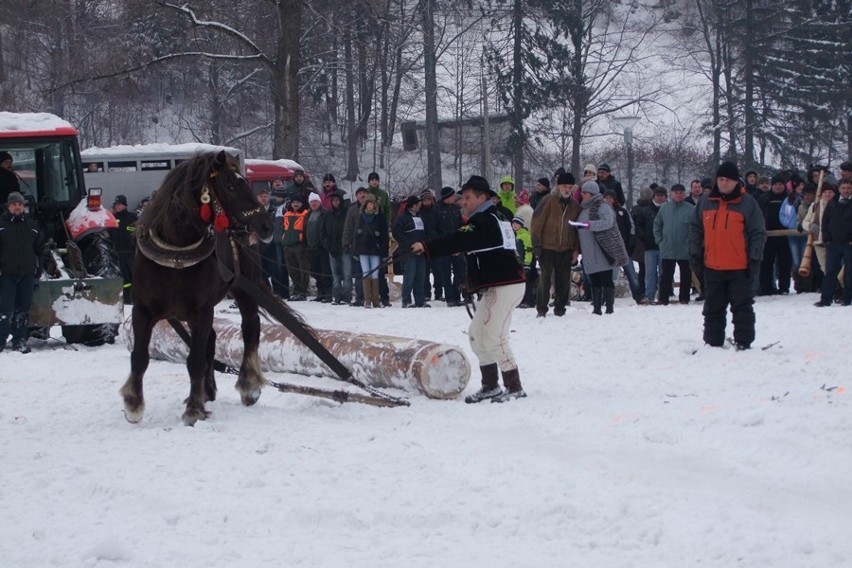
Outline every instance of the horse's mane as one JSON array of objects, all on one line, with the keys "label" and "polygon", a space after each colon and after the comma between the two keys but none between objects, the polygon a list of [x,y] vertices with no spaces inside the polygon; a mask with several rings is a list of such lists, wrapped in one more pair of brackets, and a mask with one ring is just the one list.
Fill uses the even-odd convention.
[{"label": "horse's mane", "polygon": [[217,153],[202,153],[182,162],[169,172],[149,204],[146,206],[142,219],[142,224],[168,243],[177,245],[186,241],[187,237],[197,239],[206,230],[205,223],[199,215],[201,187],[208,182],[212,187],[221,185],[223,178],[220,174],[210,179],[211,172],[220,171],[217,161]]}]

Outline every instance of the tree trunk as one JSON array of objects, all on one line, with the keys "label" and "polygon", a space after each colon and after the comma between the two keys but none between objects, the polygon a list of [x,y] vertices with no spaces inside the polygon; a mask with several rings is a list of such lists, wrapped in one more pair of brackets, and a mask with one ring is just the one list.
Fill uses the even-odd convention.
[{"label": "tree trunk", "polygon": [[524,187],[524,154],[526,138],[524,128],[524,72],[522,59],[523,41],[523,0],[514,0],[513,15],[513,32],[514,36],[513,59],[513,86],[511,117],[513,134],[512,136],[513,176],[517,187]]},{"label": "tree trunk", "polygon": [[434,18],[433,13],[435,0],[424,0],[423,5],[424,72],[425,80],[426,125],[425,129],[427,150],[427,186],[437,192],[442,188],[442,180],[440,146],[437,110],[437,88]]},{"label": "tree trunk", "polygon": [[277,46],[277,59],[273,71],[272,93],[275,119],[273,139],[273,158],[286,158],[299,160],[300,116],[299,89],[299,72],[301,65],[299,44],[302,22],[302,2],[298,0],[279,0],[278,6],[279,36]]},{"label": "tree trunk", "polygon": [[[755,78],[753,73],[754,67],[755,46],[751,43],[752,35],[746,33],[745,42],[744,65],[743,69],[745,86],[744,115],[745,122],[744,129],[745,136],[744,145],[745,155],[744,159],[746,167],[753,167],[755,163],[755,151],[754,140],[755,124],[754,91]],[[746,30],[755,30],[753,0],[746,0]]]},{"label": "tree trunk", "polygon": [[344,26],[344,47],[346,118],[347,164],[347,172],[345,178],[348,182],[357,180],[359,172],[358,149],[358,140],[355,101],[355,84],[352,39],[352,33],[349,26]]}]

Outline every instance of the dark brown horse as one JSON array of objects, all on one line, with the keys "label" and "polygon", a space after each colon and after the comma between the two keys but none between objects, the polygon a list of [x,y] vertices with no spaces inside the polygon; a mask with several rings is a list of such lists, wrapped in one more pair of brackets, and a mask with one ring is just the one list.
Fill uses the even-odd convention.
[{"label": "dark brown horse", "polygon": [[269,240],[273,230],[272,222],[231,158],[222,152],[201,154],[180,164],[170,172],[143,214],[137,233],[138,252],[134,264],[134,293],[132,315],[134,342],[131,357],[131,373],[120,392],[124,400],[126,419],[133,423],[140,421],[144,412],[143,377],[149,363],[149,344],[154,324],[163,319],[172,318],[187,322],[191,336],[187,367],[191,384],[183,420],[188,426],[208,417],[204,402],[215,400],[217,390],[214,374],[215,333],[212,327],[215,306],[230,291],[241,313],[244,354],[236,386],[244,405],[250,406],[258,400],[265,380],[257,356],[260,325],[257,299],[233,285],[237,277],[254,283],[264,291],[256,239]]}]

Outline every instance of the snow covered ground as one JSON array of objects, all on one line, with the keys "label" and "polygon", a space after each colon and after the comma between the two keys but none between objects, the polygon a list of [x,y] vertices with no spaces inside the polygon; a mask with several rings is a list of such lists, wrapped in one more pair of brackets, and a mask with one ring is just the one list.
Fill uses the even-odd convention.
[{"label": "snow covered ground", "polygon": [[[813,309],[814,295],[759,298],[757,347],[745,353],[702,346],[700,305],[639,307],[619,299],[614,316],[592,316],[589,304],[574,303],[564,318],[535,319],[535,310],[516,310],[512,336],[528,398],[503,405],[437,401],[411,395],[411,408],[382,409],[282,394],[269,387],[254,408],[241,407],[231,376],[219,375],[219,400],[207,405],[213,416],[191,429],[180,423],[189,383],[181,364],[153,361],[146,377],[147,413],[140,425],[125,422],[118,392],[130,368],[125,345],[65,350],[57,343],[34,345],[33,354],[0,353],[0,564],[9,567],[244,567],[267,566],[374,567],[500,567],[567,566],[590,567],[823,567],[852,565],[852,490],[852,416],[850,412],[852,311],[846,308]],[[294,305],[314,326],[430,339],[462,346],[477,369],[465,335],[468,317],[463,308],[369,310],[299,302]],[[310,385],[337,386],[332,380],[309,379]],[[475,391],[479,377],[476,370],[467,391]],[[293,381],[299,378],[275,373],[270,378]]]}]

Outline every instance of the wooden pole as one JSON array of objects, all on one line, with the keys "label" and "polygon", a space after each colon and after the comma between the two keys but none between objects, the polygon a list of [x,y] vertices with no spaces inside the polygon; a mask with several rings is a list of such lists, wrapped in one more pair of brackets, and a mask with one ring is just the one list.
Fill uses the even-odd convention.
[{"label": "wooden pole", "polygon": [[[812,259],[814,252],[814,245],[815,237],[813,233],[809,232],[806,246],[798,272],[801,277],[805,278],[809,277],[811,273]],[[816,197],[814,203],[814,216],[817,221],[819,220],[819,209],[825,170],[820,170]]]}]

